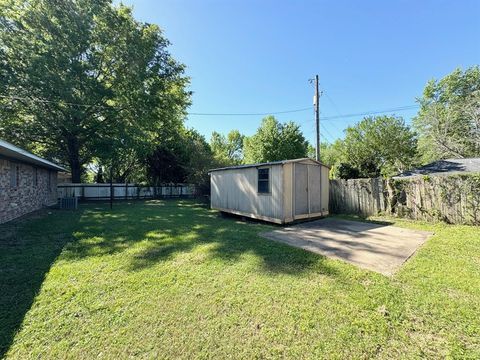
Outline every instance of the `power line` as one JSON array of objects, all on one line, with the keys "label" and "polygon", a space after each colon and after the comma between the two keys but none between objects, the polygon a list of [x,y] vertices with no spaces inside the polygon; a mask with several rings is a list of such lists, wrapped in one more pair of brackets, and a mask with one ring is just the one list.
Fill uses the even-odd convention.
[{"label": "power line", "polygon": [[[419,105],[409,105],[381,110],[375,110],[366,112],[346,114],[340,114],[336,116],[326,116],[321,119],[328,121],[339,119],[345,119],[353,117],[370,115],[394,112],[405,111],[419,108]],[[283,111],[256,113],[196,113],[198,112],[188,113],[188,115],[199,116],[263,116],[280,114],[300,112],[311,110],[311,106],[308,107]],[[0,95],[0,98],[4,98],[14,100],[33,100],[46,103],[58,103],[60,102],[64,105],[92,107],[94,106],[99,107],[105,107],[101,105],[86,104],[67,102],[60,100],[51,100],[33,97],[28,97],[10,96]],[[311,119],[306,121],[307,122],[315,121]]]},{"label": "power line", "polygon": [[325,95],[329,101],[332,105],[339,116],[343,116],[343,115],[339,110],[339,109],[336,104],[333,100],[329,95],[328,92],[324,92]]},{"label": "power line", "polygon": [[[311,106],[308,107],[295,109],[282,111],[278,111],[258,113],[207,113],[193,112],[189,112],[188,115],[199,116],[263,116],[281,114],[300,112],[306,111],[311,109]],[[61,102],[65,105],[79,106],[90,107],[95,105],[66,102],[59,100],[53,100],[43,99],[34,97],[30,97],[8,96],[0,95],[1,98],[5,98],[13,100],[34,100],[39,102],[50,103],[57,103]]]},{"label": "power line", "polygon": [[311,110],[311,106],[309,106],[309,107],[297,109],[282,111],[269,112],[261,113],[200,113],[192,112],[188,113],[188,115],[201,116],[263,116],[281,114],[299,112],[308,111],[306,110]]},{"label": "power line", "polygon": [[[330,102],[339,116],[343,116],[336,104],[333,100],[329,95],[328,92],[324,92],[328,101]],[[345,130],[341,129],[340,129],[337,127],[335,122],[330,122],[330,123],[335,130],[341,133]]]},{"label": "power line", "polygon": [[[323,123],[320,123],[320,125],[323,130],[323,132],[327,134],[332,140],[332,142],[334,142],[336,138],[335,138],[325,126]],[[328,141],[327,137],[324,138]]]},{"label": "power line", "polygon": [[[377,114],[387,113],[399,111],[404,111],[419,108],[419,105],[410,105],[382,110],[378,110],[359,113],[345,114],[343,115],[322,117],[322,120],[331,120],[347,118]],[[203,116],[263,116],[281,114],[289,113],[300,112],[311,110],[311,107],[303,108],[292,110],[273,112],[259,113],[188,113],[188,115]],[[316,121],[311,119],[307,121]]]},{"label": "power line", "polygon": [[376,114],[388,113],[393,112],[410,110],[414,109],[419,108],[419,105],[407,105],[409,106],[405,106],[387,109],[383,110],[371,111],[361,113],[343,114],[345,115],[331,116],[323,117],[323,120],[328,120],[341,119],[354,117],[359,116],[366,116]]}]

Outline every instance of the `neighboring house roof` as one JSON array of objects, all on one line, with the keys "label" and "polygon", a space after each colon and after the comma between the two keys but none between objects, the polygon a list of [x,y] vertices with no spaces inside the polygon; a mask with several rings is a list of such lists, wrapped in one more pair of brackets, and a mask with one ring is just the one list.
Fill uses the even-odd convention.
[{"label": "neighboring house roof", "polygon": [[53,163],[49,161],[39,157],[6,141],[0,139],[0,157],[2,156],[10,159],[50,169],[60,171],[67,171],[66,169]]},{"label": "neighboring house roof", "polygon": [[462,173],[480,173],[480,158],[464,158],[462,159],[449,159],[439,160],[426,165],[419,168],[404,172],[394,177],[395,178],[402,178],[418,176],[425,175],[446,175]]},{"label": "neighboring house roof", "polygon": [[218,168],[209,170],[209,174],[211,172],[224,170],[235,169],[258,167],[273,165],[282,165],[284,164],[297,162],[308,161],[316,163],[316,164],[328,167],[320,162],[310,158],[301,158],[297,159],[285,160],[269,162],[262,163],[250,164],[234,166]]}]

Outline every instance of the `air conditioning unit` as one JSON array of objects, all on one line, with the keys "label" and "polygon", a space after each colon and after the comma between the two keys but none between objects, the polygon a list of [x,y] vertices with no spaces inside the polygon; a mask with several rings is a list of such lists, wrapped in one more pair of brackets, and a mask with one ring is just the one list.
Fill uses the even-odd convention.
[{"label": "air conditioning unit", "polygon": [[69,209],[76,210],[78,206],[78,198],[76,197],[63,197],[65,198],[60,198],[59,203],[60,210],[61,209]]}]

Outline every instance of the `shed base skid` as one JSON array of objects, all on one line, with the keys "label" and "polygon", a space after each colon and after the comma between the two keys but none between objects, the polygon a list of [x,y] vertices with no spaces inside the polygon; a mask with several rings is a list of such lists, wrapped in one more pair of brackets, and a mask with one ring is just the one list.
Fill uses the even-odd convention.
[{"label": "shed base skid", "polygon": [[329,215],[329,211],[324,211],[322,212],[313,213],[309,214],[297,215],[293,218],[289,218],[285,219],[283,223],[288,223],[304,221],[312,220],[317,219],[328,216]]},{"label": "shed base skid", "polygon": [[270,222],[277,224],[283,224],[292,223],[298,221],[306,221],[320,218],[329,215],[329,212],[327,211],[317,213],[298,215],[293,218],[284,219],[280,219],[244,212],[230,209],[218,208],[213,207],[210,209],[219,211],[223,213],[233,214],[235,215],[247,217],[254,219]]}]

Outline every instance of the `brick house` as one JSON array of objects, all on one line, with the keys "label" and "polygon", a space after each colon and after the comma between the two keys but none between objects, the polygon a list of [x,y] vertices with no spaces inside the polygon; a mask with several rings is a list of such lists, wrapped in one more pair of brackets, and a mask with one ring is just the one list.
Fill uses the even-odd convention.
[{"label": "brick house", "polygon": [[66,171],[65,169],[51,162],[34,155],[3,140],[0,139],[0,223],[8,221],[46,206],[57,204],[57,175],[58,171]]}]

